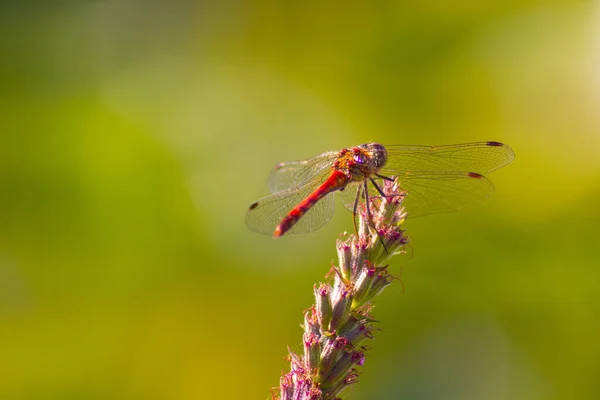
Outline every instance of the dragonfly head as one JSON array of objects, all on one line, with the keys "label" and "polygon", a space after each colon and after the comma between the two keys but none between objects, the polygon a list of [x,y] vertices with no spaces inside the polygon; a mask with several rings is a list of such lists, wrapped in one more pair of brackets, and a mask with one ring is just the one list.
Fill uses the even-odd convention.
[{"label": "dragonfly head", "polygon": [[364,162],[369,164],[369,166],[377,170],[381,168],[386,164],[387,160],[387,151],[384,146],[378,143],[372,142],[371,143],[363,144],[357,147],[364,151],[364,155],[366,156]]}]

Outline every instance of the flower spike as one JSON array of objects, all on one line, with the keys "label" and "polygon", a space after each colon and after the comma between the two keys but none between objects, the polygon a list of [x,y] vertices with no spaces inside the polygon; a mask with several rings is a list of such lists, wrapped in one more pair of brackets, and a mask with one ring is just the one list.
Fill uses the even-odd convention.
[{"label": "flower spike", "polygon": [[335,267],[331,284],[321,283],[314,287],[315,305],[308,309],[305,314],[302,357],[289,350],[290,372],[283,374],[273,399],[278,400],[292,399],[299,400],[338,400],[341,392],[358,381],[359,375],[356,368],[364,364],[368,347],[362,344],[363,340],[373,338],[375,320],[368,316],[373,307],[372,300],[395,279],[388,271],[387,261],[395,255],[404,253],[404,248],[409,242],[402,227],[406,214],[402,206],[405,193],[401,191],[397,182],[386,180],[381,187],[383,196],[369,196],[369,208],[364,205],[358,210],[358,234],[336,242],[339,266]]}]

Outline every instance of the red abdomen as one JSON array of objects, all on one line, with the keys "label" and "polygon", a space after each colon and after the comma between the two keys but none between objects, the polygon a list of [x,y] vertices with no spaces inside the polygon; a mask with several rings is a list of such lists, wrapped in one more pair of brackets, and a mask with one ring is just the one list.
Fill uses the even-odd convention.
[{"label": "red abdomen", "polygon": [[283,235],[293,227],[306,212],[310,210],[318,201],[328,194],[337,190],[343,189],[349,181],[346,175],[338,170],[334,170],[327,180],[312,193],[302,201],[287,214],[276,228],[274,232],[274,237],[279,237]]}]

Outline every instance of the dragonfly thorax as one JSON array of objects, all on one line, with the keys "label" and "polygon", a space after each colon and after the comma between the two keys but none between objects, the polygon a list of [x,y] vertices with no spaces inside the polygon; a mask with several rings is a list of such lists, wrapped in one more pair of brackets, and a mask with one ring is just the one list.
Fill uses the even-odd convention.
[{"label": "dragonfly thorax", "polygon": [[335,162],[333,168],[337,170],[343,171],[350,180],[359,181],[365,180],[378,172],[385,164],[387,160],[387,152],[383,145],[376,143],[368,143],[349,149],[345,149],[340,152],[338,157]]}]

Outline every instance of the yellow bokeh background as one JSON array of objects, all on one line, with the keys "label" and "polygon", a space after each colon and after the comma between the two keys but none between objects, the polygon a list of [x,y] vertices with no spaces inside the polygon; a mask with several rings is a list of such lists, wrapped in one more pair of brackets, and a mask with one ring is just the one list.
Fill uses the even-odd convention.
[{"label": "yellow bokeh background", "polygon": [[266,399],[286,365],[287,346],[300,350],[302,312],[312,304],[312,284],[323,280],[335,258],[335,238],[352,227],[351,215],[339,206],[331,223],[314,233],[273,239],[246,230],[243,215],[251,202],[267,194],[267,176],[272,165],[370,141],[388,144],[441,144],[493,140],[509,144],[517,153],[514,163],[490,175],[497,191],[490,200],[459,212],[406,221],[412,247],[410,254],[394,257],[389,269],[403,280],[378,297],[373,315],[380,322],[358,382],[345,396],[354,399],[600,399],[600,295],[598,238],[600,191],[600,2],[594,1],[425,2],[209,1],[65,1],[0,6],[1,82],[0,137],[0,399]]}]

